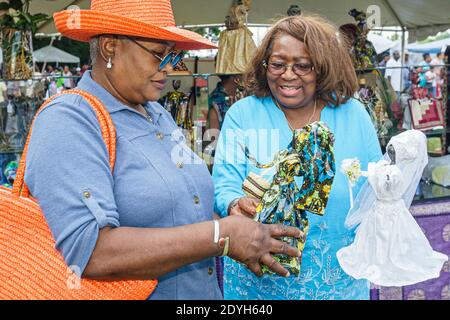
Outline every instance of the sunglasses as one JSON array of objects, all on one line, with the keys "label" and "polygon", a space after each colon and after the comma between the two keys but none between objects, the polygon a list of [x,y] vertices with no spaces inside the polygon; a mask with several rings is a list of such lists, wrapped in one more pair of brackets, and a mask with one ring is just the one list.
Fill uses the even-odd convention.
[{"label": "sunglasses", "polygon": [[164,69],[167,64],[171,63],[172,67],[174,68],[179,64],[182,59],[184,55],[184,51],[172,51],[163,57],[162,57],[151,50],[147,48],[138,42],[134,39],[130,37],[126,36],[126,38],[130,40],[160,61],[160,64],[158,70],[160,71]]}]

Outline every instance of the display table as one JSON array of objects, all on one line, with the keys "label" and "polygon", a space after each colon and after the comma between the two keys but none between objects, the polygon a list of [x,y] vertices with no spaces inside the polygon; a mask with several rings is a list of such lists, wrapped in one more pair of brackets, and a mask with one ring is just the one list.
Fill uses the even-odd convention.
[{"label": "display table", "polygon": [[[450,189],[441,187],[437,185],[421,183],[420,194],[417,196],[410,209],[417,222],[430,242],[434,250],[441,252],[450,256]],[[371,290],[371,300],[450,300],[450,263],[448,260],[444,265],[439,278],[430,280],[413,285],[402,287],[383,287]]]}]

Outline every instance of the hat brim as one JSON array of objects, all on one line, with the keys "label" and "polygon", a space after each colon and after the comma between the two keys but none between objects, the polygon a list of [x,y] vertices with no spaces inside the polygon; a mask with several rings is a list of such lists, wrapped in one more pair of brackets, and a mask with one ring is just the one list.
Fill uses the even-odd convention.
[{"label": "hat brim", "polygon": [[94,36],[104,34],[112,34],[134,36],[153,39],[172,41],[176,43],[176,49],[183,50],[213,49],[217,48],[217,46],[197,33],[175,27],[162,27],[145,23],[129,18],[94,10],[77,10],[75,14],[73,10],[64,10],[53,14],[56,27],[61,34],[72,39],[83,42],[88,42]]}]

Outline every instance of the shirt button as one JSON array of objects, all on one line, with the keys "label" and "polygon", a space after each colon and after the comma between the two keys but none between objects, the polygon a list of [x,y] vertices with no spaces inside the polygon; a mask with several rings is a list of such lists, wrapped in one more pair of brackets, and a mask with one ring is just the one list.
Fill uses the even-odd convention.
[{"label": "shirt button", "polygon": [[182,169],[184,166],[185,165],[181,162],[179,162],[175,165],[179,168]]},{"label": "shirt button", "polygon": [[212,275],[214,271],[212,267],[209,267],[208,270],[208,275]]},{"label": "shirt button", "polygon": [[84,193],[83,191],[83,196],[86,198],[90,198],[91,195],[90,192],[86,191]]},{"label": "shirt button", "polygon": [[159,140],[163,140],[164,139],[164,135],[161,133],[157,133],[156,135]]},{"label": "shirt button", "polygon": [[199,197],[195,196],[194,199],[195,204],[199,204],[200,200]]}]

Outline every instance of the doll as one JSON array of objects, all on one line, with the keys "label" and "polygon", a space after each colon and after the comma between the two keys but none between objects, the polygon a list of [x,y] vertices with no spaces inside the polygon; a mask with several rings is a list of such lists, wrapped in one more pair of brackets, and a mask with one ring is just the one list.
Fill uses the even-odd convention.
[{"label": "doll", "polygon": [[358,170],[345,164],[342,169],[352,181],[356,181],[361,176],[367,176],[367,181],[359,193],[354,205],[350,211],[345,223],[349,227],[353,227],[359,223],[353,243],[337,252],[338,261],[345,272],[357,279],[367,279],[374,284],[382,286],[403,286],[413,284],[438,277],[443,264],[448,260],[447,256],[433,250],[424,234],[408,209],[413,199],[416,189],[428,160],[425,135],[417,130],[409,130],[392,138],[388,145],[385,158],[376,163],[369,163],[367,172]]},{"label": "doll", "polygon": [[[257,214],[255,219],[263,223],[272,224],[278,223],[299,228],[305,236],[301,239],[289,238],[281,239],[301,251],[304,247],[309,227],[307,212],[320,215],[324,214],[335,172],[333,145],[333,135],[323,122],[315,122],[300,129],[294,131],[293,140],[286,150],[278,152],[271,163],[265,165],[259,164],[246,148],[244,148],[247,158],[258,168],[275,169],[275,173],[270,183],[259,175],[251,173],[243,184],[243,189],[246,194],[260,199],[261,201],[256,210]],[[300,259],[283,255],[274,255],[275,259],[293,274],[298,275],[300,271]],[[302,185],[297,185],[296,178],[302,178]],[[263,272],[269,272],[267,268],[263,268]]]}]

